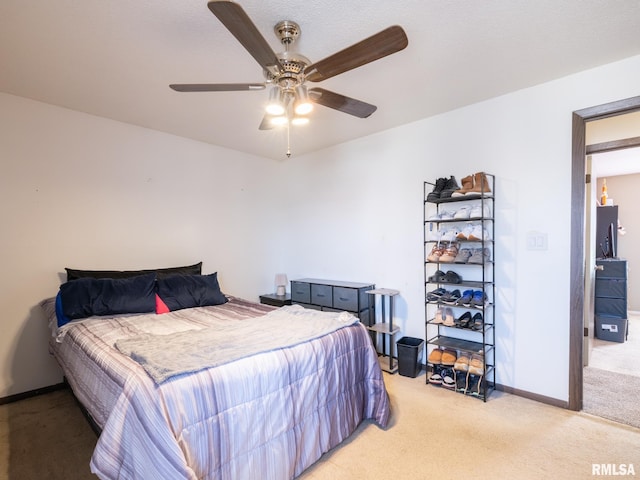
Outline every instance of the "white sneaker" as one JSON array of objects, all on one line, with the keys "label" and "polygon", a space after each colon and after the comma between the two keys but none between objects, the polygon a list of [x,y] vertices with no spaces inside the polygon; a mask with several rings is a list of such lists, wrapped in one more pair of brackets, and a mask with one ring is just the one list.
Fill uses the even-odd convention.
[{"label": "white sneaker", "polygon": [[462,230],[457,233],[456,238],[459,240],[468,240],[469,236],[472,232],[474,228],[474,224],[468,223]]},{"label": "white sneaker", "polygon": [[459,209],[453,215],[454,219],[467,219],[470,217],[470,213],[473,209],[469,206],[464,206]]},{"label": "white sneaker", "polygon": [[457,237],[458,231],[456,228],[448,228],[450,229],[442,230],[440,240],[444,242],[451,242],[455,241]]},{"label": "white sneaker", "polygon": [[469,218],[491,218],[491,213],[489,205],[485,203],[484,205],[479,204],[475,205],[470,211]]},{"label": "white sneaker", "polygon": [[470,232],[468,236],[467,235],[468,240],[479,241],[485,241],[489,240],[489,236],[488,233],[485,228],[482,228],[482,226],[478,224],[478,225],[474,226],[472,231]]},{"label": "white sneaker", "polygon": [[455,217],[453,217],[453,213],[448,211],[441,211],[439,217],[440,215],[440,220],[451,220]]}]

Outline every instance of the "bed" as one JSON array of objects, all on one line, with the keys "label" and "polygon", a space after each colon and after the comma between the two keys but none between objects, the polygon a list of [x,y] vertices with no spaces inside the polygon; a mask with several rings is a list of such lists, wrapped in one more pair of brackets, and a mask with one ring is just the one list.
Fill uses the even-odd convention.
[{"label": "bed", "polygon": [[[218,281],[214,274],[155,271],[130,272],[130,282],[153,274],[154,311],[127,313],[127,307],[103,311],[105,303],[114,304],[112,289],[117,294],[119,278],[77,277],[63,284],[57,297],[41,302],[51,325],[50,349],[77,398],[101,431],[91,462],[91,471],[103,479],[127,478],[208,479],[293,479],[350,435],[363,420],[370,420],[385,428],[390,416],[389,400],[375,351],[365,327],[346,312],[319,312],[294,306],[277,309],[216,292],[218,304],[208,304],[192,289],[175,296],[160,287],[168,281]],[[109,302],[92,300],[92,307],[73,315],[84,315],[98,311],[100,315],[79,316],[59,325],[65,311],[63,289],[103,281],[101,293],[108,292]]]}]

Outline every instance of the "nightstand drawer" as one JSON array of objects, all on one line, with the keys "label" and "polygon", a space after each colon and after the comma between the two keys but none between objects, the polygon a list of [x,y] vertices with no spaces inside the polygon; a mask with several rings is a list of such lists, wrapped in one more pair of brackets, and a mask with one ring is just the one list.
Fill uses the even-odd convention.
[{"label": "nightstand drawer", "polygon": [[358,289],[339,287],[333,287],[333,307],[337,309],[355,312],[358,310]]},{"label": "nightstand drawer", "polygon": [[329,307],[333,307],[332,298],[332,287],[329,285],[315,284],[311,284],[311,303],[318,305]]},{"label": "nightstand drawer", "polygon": [[294,302],[304,303],[308,304],[311,303],[310,284],[301,282],[291,281],[291,300]]}]

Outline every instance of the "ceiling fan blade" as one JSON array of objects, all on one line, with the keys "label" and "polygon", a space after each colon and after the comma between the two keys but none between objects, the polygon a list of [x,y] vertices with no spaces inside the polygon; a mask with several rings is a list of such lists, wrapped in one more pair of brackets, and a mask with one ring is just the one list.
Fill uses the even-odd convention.
[{"label": "ceiling fan blade", "polygon": [[208,2],[208,8],[225,26],[254,58],[262,67],[275,74],[281,72],[283,69],[277,56],[246,13],[239,4],[231,1],[223,0],[212,0]]},{"label": "ceiling fan blade", "polygon": [[237,91],[260,90],[265,89],[265,83],[233,83],[231,84],[173,84],[169,85],[171,89],[180,92],[205,92],[228,91]]},{"label": "ceiling fan blade", "polygon": [[402,50],[408,45],[408,39],[403,29],[399,26],[392,26],[384,30],[305,68],[306,80],[317,82],[322,81]]},{"label": "ceiling fan blade", "polygon": [[271,121],[271,116],[267,114],[265,114],[259,126],[259,130],[270,130],[274,128],[274,126],[272,122]]},{"label": "ceiling fan blade", "polygon": [[377,107],[362,101],[358,100],[320,88],[309,89],[309,96],[312,101],[316,103],[360,118],[367,118],[376,111]]}]

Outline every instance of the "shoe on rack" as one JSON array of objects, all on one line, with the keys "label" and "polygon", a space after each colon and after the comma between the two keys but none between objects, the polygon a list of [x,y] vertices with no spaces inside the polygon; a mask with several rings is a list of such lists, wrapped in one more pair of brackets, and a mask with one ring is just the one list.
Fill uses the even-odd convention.
[{"label": "shoe on rack", "polygon": [[485,306],[487,302],[487,296],[485,292],[481,290],[477,290],[473,292],[473,296],[470,302],[470,306],[474,307],[481,308]]},{"label": "shoe on rack", "polygon": [[483,375],[479,375],[473,374],[469,371],[467,379],[467,388],[465,393],[470,395],[477,396],[481,396],[483,393],[482,385],[482,381]]},{"label": "shoe on rack", "polygon": [[453,218],[457,220],[464,220],[469,218],[472,210],[472,206],[464,206],[457,210],[456,210],[454,214],[453,213]]},{"label": "shoe on rack", "polygon": [[454,390],[456,386],[456,383],[454,377],[454,371],[450,368],[443,368],[440,374],[442,378],[442,387]]},{"label": "shoe on rack", "polygon": [[469,218],[477,219],[486,218],[491,218],[490,206],[486,203],[482,204],[478,204],[472,207],[469,214]]},{"label": "shoe on rack", "polygon": [[442,378],[441,374],[440,374],[438,369],[438,371],[434,371],[434,373],[429,377],[428,382],[431,384],[439,386],[442,385]]},{"label": "shoe on rack", "polygon": [[466,393],[467,387],[468,372],[462,370],[458,370],[454,368],[454,375],[456,383],[456,391]]},{"label": "shoe on rack", "polygon": [[455,350],[447,349],[443,349],[441,359],[441,363],[443,366],[447,366],[452,367],[454,366],[457,359],[457,353]]},{"label": "shoe on rack", "polygon": [[436,324],[442,324],[444,321],[444,309],[440,308],[438,308],[431,323]]},{"label": "shoe on rack", "polygon": [[472,254],[471,250],[467,248],[462,248],[454,260],[454,263],[462,264],[467,263]]},{"label": "shoe on rack", "polygon": [[442,242],[453,242],[455,241],[458,234],[458,229],[454,227],[452,228],[448,228],[441,231],[440,240]]},{"label": "shoe on rack", "polygon": [[453,263],[459,252],[458,244],[454,242],[455,243],[450,243],[448,247],[444,250],[443,254],[439,258],[439,262],[446,263]]},{"label": "shoe on rack", "polygon": [[440,243],[436,243],[433,247],[431,251],[427,257],[427,260],[431,262],[438,262],[440,258],[440,256],[444,253],[445,249],[444,245]]},{"label": "shoe on rack", "polygon": [[490,253],[489,249],[485,247],[486,248],[477,248],[472,251],[472,255],[469,258],[468,263],[473,264],[482,264],[490,262]]},{"label": "shoe on rack", "polygon": [[459,240],[467,240],[469,239],[469,235],[473,232],[475,225],[470,223],[466,225],[463,228],[457,232],[456,237]]},{"label": "shoe on rack", "polygon": [[465,353],[461,353],[457,358],[457,359],[454,365],[454,370],[466,372],[468,371],[469,361],[469,356]]},{"label": "shoe on rack", "polygon": [[455,321],[452,309],[450,308],[445,308],[443,312],[443,323],[441,323],[445,326],[453,326],[455,325]]},{"label": "shoe on rack", "polygon": [[427,293],[427,300],[430,301],[440,301],[443,295],[447,293],[449,293],[444,288],[440,287]]},{"label": "shoe on rack", "polygon": [[440,220],[453,220],[454,218],[454,212],[444,210],[440,212],[439,217]]},{"label": "shoe on rack", "polygon": [[480,354],[473,354],[469,361],[468,369],[469,373],[476,375],[480,375],[480,376],[484,374],[484,356]]},{"label": "shoe on rack", "polygon": [[484,322],[483,318],[482,313],[478,312],[472,317],[472,321],[470,323],[470,328],[475,331],[480,331],[482,330],[484,326]]},{"label": "shoe on rack", "polygon": [[453,191],[452,197],[464,196],[466,192],[472,190],[474,186],[474,178],[472,174],[461,179],[461,181],[462,187],[454,192]]},{"label": "shoe on rack", "polygon": [[471,313],[467,311],[457,318],[455,324],[460,328],[467,328],[469,325],[472,319]]},{"label": "shoe on rack", "polygon": [[460,306],[470,306],[470,303],[473,297],[473,290],[469,289],[468,290],[464,290],[461,296],[456,303]]},{"label": "shoe on rack", "polygon": [[447,304],[452,305],[456,304],[456,303],[461,297],[461,295],[460,290],[456,289],[455,290],[448,292],[447,292],[440,297],[440,301]]},{"label": "shoe on rack", "polygon": [[489,185],[489,182],[484,172],[478,172],[473,175],[473,187],[465,192],[465,195],[487,195],[491,193],[491,189]]},{"label": "shoe on rack", "polygon": [[447,183],[447,178],[438,178],[432,191],[427,196],[427,201],[432,202],[439,199],[442,191]]},{"label": "shoe on rack", "polygon": [[442,350],[439,348],[434,348],[429,355],[427,362],[433,365],[439,365],[443,362],[441,362],[442,356]]},{"label": "shoe on rack", "polygon": [[460,188],[454,176],[451,176],[446,182],[446,184],[442,191],[440,195],[440,199],[450,198],[452,196],[453,192],[460,189]]},{"label": "shoe on rack", "polygon": [[429,277],[428,280],[431,283],[439,283],[443,282],[445,277],[445,273],[441,270],[437,270],[434,274]]},{"label": "shoe on rack", "polygon": [[472,230],[467,234],[467,239],[471,241],[486,241],[490,240],[489,234],[485,228],[484,228],[479,224],[474,226]]},{"label": "shoe on rack", "polygon": [[460,275],[453,271],[449,270],[443,276],[443,282],[448,283],[454,284],[458,284],[462,283],[462,278]]}]

